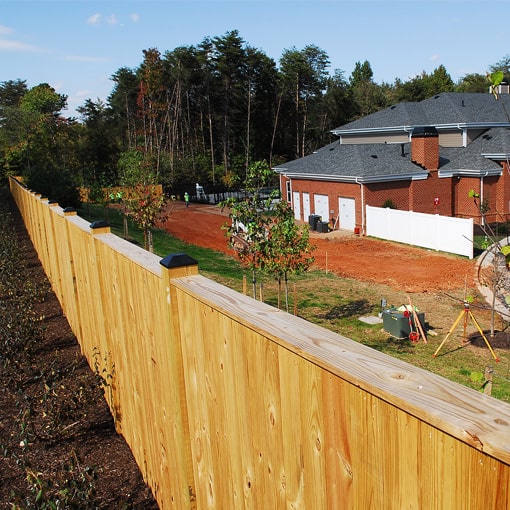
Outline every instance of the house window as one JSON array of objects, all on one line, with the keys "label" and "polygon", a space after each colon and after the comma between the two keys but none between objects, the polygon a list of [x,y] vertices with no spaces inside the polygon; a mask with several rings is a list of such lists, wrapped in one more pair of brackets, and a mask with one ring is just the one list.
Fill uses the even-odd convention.
[{"label": "house window", "polygon": [[286,181],[286,186],[287,202],[291,203],[292,199],[291,192],[291,181],[289,180]]}]

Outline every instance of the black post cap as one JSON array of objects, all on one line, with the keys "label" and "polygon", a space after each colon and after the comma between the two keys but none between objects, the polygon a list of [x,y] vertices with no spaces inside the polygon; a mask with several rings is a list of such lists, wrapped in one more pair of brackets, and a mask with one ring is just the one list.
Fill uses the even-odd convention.
[{"label": "black post cap", "polygon": [[97,220],[93,222],[88,226],[92,229],[95,229],[109,227],[108,223],[106,221],[102,220]]},{"label": "black post cap", "polygon": [[168,269],[179,267],[183,267],[187,266],[196,265],[198,264],[197,260],[196,260],[185,253],[179,253],[175,254],[169,254],[164,258],[159,261],[161,265]]}]

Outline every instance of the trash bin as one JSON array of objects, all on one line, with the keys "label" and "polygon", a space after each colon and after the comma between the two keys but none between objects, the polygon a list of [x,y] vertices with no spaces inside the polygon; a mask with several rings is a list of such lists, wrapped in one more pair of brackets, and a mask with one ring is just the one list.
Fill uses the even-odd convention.
[{"label": "trash bin", "polygon": [[[411,331],[409,323],[409,317],[405,314],[405,310],[391,308],[387,310],[384,310],[382,314],[384,331],[388,333],[392,336],[399,339],[408,339]],[[424,326],[424,313],[417,311],[418,320],[419,320],[422,326]],[[413,327],[413,331],[417,331],[417,325],[414,320],[413,316],[411,311],[411,320]]]},{"label": "trash bin", "polygon": [[329,231],[329,224],[328,222],[318,221],[317,224],[317,229],[316,227],[317,232],[324,233],[328,233]]},{"label": "trash bin", "polygon": [[309,215],[309,225],[311,230],[317,230],[317,223],[321,220],[321,216],[320,215],[312,214],[313,215]]}]

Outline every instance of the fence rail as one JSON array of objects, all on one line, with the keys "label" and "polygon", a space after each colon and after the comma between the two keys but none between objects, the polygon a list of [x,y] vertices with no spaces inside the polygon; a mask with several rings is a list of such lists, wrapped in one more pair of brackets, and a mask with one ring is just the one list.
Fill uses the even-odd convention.
[{"label": "fence rail", "polygon": [[29,191],[11,178],[10,187],[42,263],[87,359],[112,377],[106,396],[119,432],[125,437],[149,486],[163,509],[443,509],[504,509],[510,506],[510,406],[493,398],[431,374],[231,290],[201,276],[194,261],[180,254],[161,259],[111,234],[108,227],[92,228],[85,220]]}]

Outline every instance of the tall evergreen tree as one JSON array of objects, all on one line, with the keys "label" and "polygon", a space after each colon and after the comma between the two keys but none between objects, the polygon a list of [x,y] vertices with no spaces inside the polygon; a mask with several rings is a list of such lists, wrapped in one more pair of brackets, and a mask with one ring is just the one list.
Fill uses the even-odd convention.
[{"label": "tall evergreen tree", "polygon": [[329,65],[329,59],[326,53],[315,45],[308,45],[302,50],[293,49],[284,50],[280,62],[281,81],[286,98],[294,105],[290,115],[294,122],[295,152],[295,157],[305,156],[308,140],[309,110],[313,103],[321,97],[327,83],[327,69]]},{"label": "tall evergreen tree", "polygon": [[350,77],[349,82],[352,96],[354,103],[354,115],[357,117],[362,117],[375,112],[387,106],[386,98],[380,86],[373,81],[373,72],[370,64],[367,60],[362,63],[358,61]]}]

